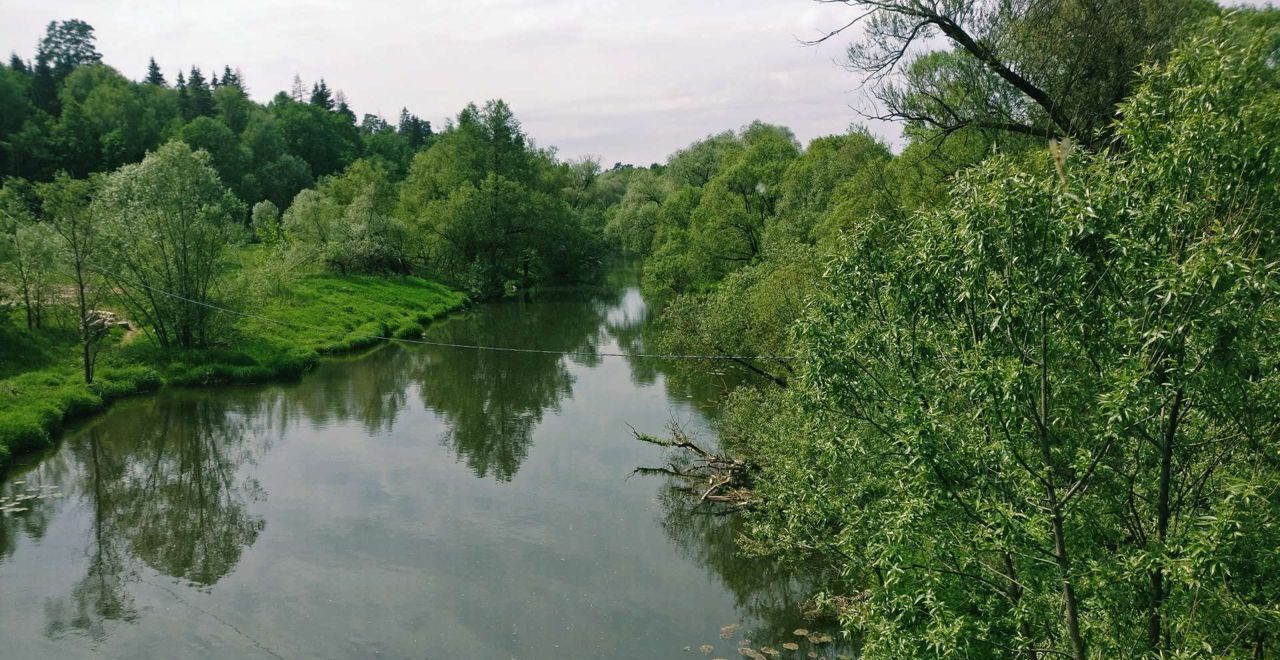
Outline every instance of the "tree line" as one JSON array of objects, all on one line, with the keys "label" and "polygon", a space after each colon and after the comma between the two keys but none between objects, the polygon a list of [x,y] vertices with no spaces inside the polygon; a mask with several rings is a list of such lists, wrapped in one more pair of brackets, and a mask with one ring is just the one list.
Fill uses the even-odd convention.
[{"label": "tree line", "polygon": [[860,128],[800,145],[787,128],[759,123],[697,141],[658,166],[629,172],[626,192],[607,215],[605,234],[616,246],[644,258],[643,289],[662,305],[658,342],[670,352],[735,355],[751,380],[729,394],[718,429],[722,448],[747,470],[697,482],[703,501],[728,501],[747,518],[740,542],[748,552],[798,566],[824,566],[813,604],[838,617],[865,657],[1267,657],[1280,645],[1280,537],[1280,239],[1275,221],[1280,211],[1280,11],[1220,10],[1209,2],[1013,2],[850,1],[850,24],[833,29],[827,39],[858,28],[847,64],[866,75],[877,104],[866,114],[903,121],[907,144],[898,154]]},{"label": "tree line", "polygon": [[[440,130],[405,109],[395,125],[373,114],[357,121],[344,96],[321,79],[308,90],[300,78],[265,105],[250,100],[243,75],[229,66],[207,76],[197,67],[178,73],[172,86],[153,58],[141,81],[133,81],[102,62],[91,25],[75,19],[50,23],[30,62],[15,54],[0,75],[0,269],[1,322],[9,322],[13,306],[31,332],[57,320],[47,312],[56,310],[80,331],[85,382],[92,382],[96,349],[112,322],[104,307],[121,310],[162,349],[206,347],[227,340],[230,322],[218,309],[254,307],[243,290],[263,287],[244,280],[253,277],[273,285],[300,269],[319,268],[342,274],[427,275],[483,298],[542,283],[584,280],[597,274],[608,245],[603,237],[604,212],[623,192],[622,180],[590,159],[567,163],[529,139],[509,106],[501,100],[469,105]],[[269,256],[253,271],[237,272],[242,247],[260,243]]]}]

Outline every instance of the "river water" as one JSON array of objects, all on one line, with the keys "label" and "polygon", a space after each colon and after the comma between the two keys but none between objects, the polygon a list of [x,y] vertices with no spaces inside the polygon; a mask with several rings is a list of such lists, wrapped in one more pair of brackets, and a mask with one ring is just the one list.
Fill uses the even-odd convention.
[{"label": "river water", "polygon": [[[295,383],[201,389],[174,389],[125,401],[68,433],[56,450],[17,465],[0,482],[3,497],[26,496],[22,511],[0,515],[0,658],[224,658],[638,658],[703,657],[700,645],[713,645],[712,657],[738,657],[739,639],[781,647],[795,627],[815,627],[800,614],[804,585],[768,562],[744,560],[735,552],[736,520],[731,516],[692,515],[661,479],[628,475],[636,466],[662,463],[661,449],[635,441],[628,427],[658,433],[672,419],[706,435],[722,376],[673,377],[655,360],[602,357],[597,352],[639,351],[649,325],[646,305],[635,287],[619,281],[603,287],[548,293],[534,299],[482,305],[432,328],[428,338],[461,343],[545,349],[549,354],[500,353],[393,343],[356,357],[329,360]],[[726,641],[721,628],[741,625]]]}]

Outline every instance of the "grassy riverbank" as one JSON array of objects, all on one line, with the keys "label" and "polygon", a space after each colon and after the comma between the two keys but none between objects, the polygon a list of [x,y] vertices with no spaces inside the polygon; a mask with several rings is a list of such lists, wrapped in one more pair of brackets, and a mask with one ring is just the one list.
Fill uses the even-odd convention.
[{"label": "grassy riverbank", "polygon": [[[98,360],[96,383],[87,387],[82,381],[77,335],[69,325],[31,332],[15,317],[12,323],[0,324],[0,467],[11,455],[48,446],[66,422],[99,410],[121,396],[154,390],[164,385],[207,385],[235,382],[252,382],[300,375],[322,355],[345,352],[372,345],[385,336],[410,337],[418,335],[426,325],[465,304],[465,296],[436,283],[412,277],[390,279],[365,276],[308,275],[292,283],[264,309],[249,309],[258,316],[237,318],[228,340],[207,350],[161,350],[141,336],[127,337],[118,329],[106,342]],[[287,325],[267,319],[287,321]]]}]

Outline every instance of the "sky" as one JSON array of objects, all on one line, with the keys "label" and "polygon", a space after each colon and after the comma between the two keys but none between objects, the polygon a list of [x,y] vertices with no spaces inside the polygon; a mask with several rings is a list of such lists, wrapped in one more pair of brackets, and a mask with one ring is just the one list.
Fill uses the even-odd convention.
[{"label": "sky", "polygon": [[403,106],[438,126],[469,102],[501,97],[510,103],[528,134],[541,146],[556,146],[562,158],[596,157],[606,164],[661,162],[671,152],[711,133],[738,128],[756,119],[789,126],[803,142],[862,123],[891,141],[897,138],[896,126],[868,124],[856,110],[868,108],[860,76],[839,66],[846,40],[812,46],[802,43],[850,20],[850,7],[807,0],[101,0],[0,0],[0,52],[15,51],[29,60],[48,21],[79,18],[93,24],[104,61],[134,80],[144,76],[148,59],[154,56],[170,80],[194,64],[206,71],[238,66],[253,98],[265,102],[300,75],[308,87],[323,76],[330,88],[343,91],[357,116],[375,112],[394,122]]}]

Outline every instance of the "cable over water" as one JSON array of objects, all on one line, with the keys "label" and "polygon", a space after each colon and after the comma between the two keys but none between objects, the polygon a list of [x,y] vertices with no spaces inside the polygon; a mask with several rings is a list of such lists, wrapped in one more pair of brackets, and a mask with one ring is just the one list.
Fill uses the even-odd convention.
[{"label": "cable over water", "polygon": [[[371,338],[387,341],[448,348],[483,351],[587,357],[613,357],[643,359],[678,360],[717,360],[741,362],[755,360],[789,361],[798,359],[798,356],[758,356],[698,354],[629,353],[601,351],[565,351],[542,349],[491,346],[376,335]],[[96,271],[120,283],[136,287],[186,303],[233,315],[260,320],[281,325],[324,331],[333,330],[329,327],[279,319],[263,315],[235,310],[210,303],[194,300],[139,282],[132,282],[113,274],[109,275]]]}]

